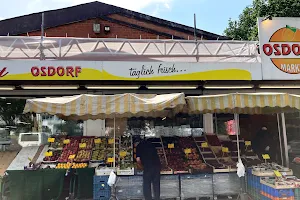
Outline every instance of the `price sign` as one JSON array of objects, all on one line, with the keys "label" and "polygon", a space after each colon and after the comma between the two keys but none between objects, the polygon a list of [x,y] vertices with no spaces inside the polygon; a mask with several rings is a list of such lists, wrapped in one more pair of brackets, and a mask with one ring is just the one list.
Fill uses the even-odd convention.
[{"label": "price sign", "polygon": [[203,142],[202,144],[201,142],[201,147],[204,148],[208,148],[208,143],[207,142]]},{"label": "price sign", "polygon": [[251,141],[245,141],[245,145],[247,146],[251,146]]},{"label": "price sign", "polygon": [[108,158],[107,161],[109,163],[113,163],[114,162],[114,158]]},{"label": "price sign", "polygon": [[126,157],[127,153],[126,151],[121,151],[120,153],[120,157]]},{"label": "price sign", "polygon": [[48,142],[50,143],[54,143],[55,142],[55,138],[48,138]]},{"label": "price sign", "polygon": [[282,176],[282,175],[278,170],[274,170],[274,173],[276,177],[281,178]]},{"label": "price sign", "polygon": [[229,151],[230,150],[226,147],[222,147],[222,152],[224,153],[228,153]]},{"label": "price sign", "polygon": [[86,143],[79,143],[79,148],[86,148]]},{"label": "price sign", "polygon": [[114,139],[109,139],[108,142],[108,144],[114,144]]},{"label": "price sign", "polygon": [[70,143],[70,139],[66,139],[62,142],[65,144],[69,144]]},{"label": "price sign", "polygon": [[53,152],[51,151],[47,152],[45,152],[45,156],[48,157],[49,157],[53,156]]},{"label": "price sign", "polygon": [[270,158],[269,154],[263,154],[262,156],[264,160],[269,160]]},{"label": "price sign", "polygon": [[170,143],[172,144],[168,144],[168,148],[170,149],[174,149],[174,143]]},{"label": "price sign", "polygon": [[102,142],[100,138],[98,138],[94,140],[95,145],[96,144],[100,144]]},{"label": "price sign", "polygon": [[76,155],[74,153],[73,155],[69,155],[68,159],[69,158],[70,159],[74,159]]},{"label": "price sign", "polygon": [[191,153],[191,149],[187,148],[189,149],[184,149],[185,154],[190,154]]}]

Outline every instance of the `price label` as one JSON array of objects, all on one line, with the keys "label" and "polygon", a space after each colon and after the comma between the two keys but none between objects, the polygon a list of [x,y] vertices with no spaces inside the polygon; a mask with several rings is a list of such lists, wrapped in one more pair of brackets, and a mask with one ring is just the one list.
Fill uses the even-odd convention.
[{"label": "price label", "polygon": [[55,138],[48,138],[48,142],[50,143],[54,143],[55,142]]},{"label": "price label", "polygon": [[114,139],[109,139],[108,142],[108,144],[114,144]]},{"label": "price label", "polygon": [[230,150],[226,147],[222,147],[222,152],[224,153],[228,153],[229,151]]},{"label": "price label", "polygon": [[207,142],[203,142],[202,144],[201,142],[201,147],[204,148],[208,148],[208,143]]},{"label": "price label", "polygon": [[48,157],[49,157],[53,156],[53,152],[51,151],[47,152],[45,152],[45,156]]},{"label": "price label", "polygon": [[275,176],[279,178],[283,176],[282,175],[278,170],[274,170],[274,172]]},{"label": "price label", "polygon": [[120,157],[126,157],[127,153],[126,151],[121,151],[120,153]]},{"label": "price label", "polygon": [[73,155],[69,155],[68,159],[69,158],[70,159],[74,159],[76,155],[74,153]]},{"label": "price label", "polygon": [[65,144],[69,144],[70,143],[70,139],[66,139],[62,142]]},{"label": "price label", "polygon": [[251,141],[245,141],[245,145],[247,146],[251,146]]},{"label": "price label", "polygon": [[191,149],[187,148],[189,149],[184,149],[185,154],[190,154],[191,153]]},{"label": "price label", "polygon": [[107,161],[109,163],[113,163],[114,162],[114,158],[108,158]]},{"label": "price label", "polygon": [[269,154],[263,154],[262,156],[264,160],[269,160],[270,158]]},{"label": "price label", "polygon": [[98,138],[94,140],[95,145],[96,144],[100,144],[102,142],[100,138]]},{"label": "price label", "polygon": [[174,149],[174,143],[170,143],[172,144],[168,144],[168,148],[170,149]]},{"label": "price label", "polygon": [[79,143],[79,148],[86,148],[86,143]]}]

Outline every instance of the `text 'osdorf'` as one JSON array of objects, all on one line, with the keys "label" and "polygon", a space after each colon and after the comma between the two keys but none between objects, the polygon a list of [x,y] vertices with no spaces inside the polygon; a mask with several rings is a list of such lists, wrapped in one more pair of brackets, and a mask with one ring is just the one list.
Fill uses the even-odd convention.
[{"label": "text 'osdorf'", "polygon": [[79,66],[60,66],[56,67],[52,66],[40,66],[42,67],[37,66],[33,66],[31,69],[31,74],[36,77],[41,76],[47,76],[51,77],[52,76],[56,76],[56,75],[60,77],[66,76],[73,77],[78,77],[81,72],[82,72],[82,68]]}]

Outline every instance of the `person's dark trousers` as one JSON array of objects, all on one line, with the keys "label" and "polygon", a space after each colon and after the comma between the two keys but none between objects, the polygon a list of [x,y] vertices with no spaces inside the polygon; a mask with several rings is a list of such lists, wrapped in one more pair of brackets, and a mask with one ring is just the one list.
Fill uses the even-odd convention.
[{"label": "person's dark trousers", "polygon": [[152,200],[152,196],[151,183],[153,186],[154,198],[155,200],[159,200],[160,198],[160,169],[158,168],[150,168],[148,169],[144,169],[143,176],[143,189],[145,200]]}]

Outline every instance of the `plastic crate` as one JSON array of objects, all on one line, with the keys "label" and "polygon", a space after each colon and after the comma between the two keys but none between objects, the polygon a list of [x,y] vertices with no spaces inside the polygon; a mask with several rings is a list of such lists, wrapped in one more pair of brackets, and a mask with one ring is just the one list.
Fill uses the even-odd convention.
[{"label": "plastic crate", "polygon": [[239,194],[241,186],[241,182],[239,178],[236,173],[220,173],[218,174],[213,174],[213,178],[214,192],[215,195],[232,195]]},{"label": "plastic crate", "polygon": [[110,190],[110,186],[107,184],[108,178],[108,176],[94,176],[94,182],[93,180],[94,190]]},{"label": "plastic crate", "polygon": [[163,175],[162,177],[161,175],[160,181],[161,197],[164,198],[175,198],[180,197],[180,180],[178,175]]},{"label": "plastic crate", "polygon": [[294,197],[295,195],[293,189],[275,189],[266,185],[262,184],[261,187],[261,194],[264,196],[278,198],[285,198]]},{"label": "plastic crate", "polygon": [[106,199],[108,200],[111,196],[111,191],[109,190],[94,190],[93,195],[93,199],[96,200],[106,200]]},{"label": "plastic crate", "polygon": [[180,176],[181,188],[181,198],[185,198],[204,197],[209,197],[213,195],[213,175],[211,174],[202,174],[200,175],[182,175]]}]

